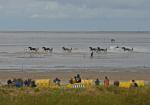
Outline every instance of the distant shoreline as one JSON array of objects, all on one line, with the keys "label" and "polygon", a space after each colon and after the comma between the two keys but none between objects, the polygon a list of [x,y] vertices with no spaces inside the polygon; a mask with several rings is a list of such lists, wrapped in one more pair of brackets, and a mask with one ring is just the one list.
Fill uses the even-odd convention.
[{"label": "distant shoreline", "polygon": [[19,30],[21,31],[17,30],[19,31],[13,31],[7,30],[9,31],[0,31],[0,33],[35,33],[33,32],[44,33],[42,32],[47,33],[150,33],[150,31],[25,31]]}]

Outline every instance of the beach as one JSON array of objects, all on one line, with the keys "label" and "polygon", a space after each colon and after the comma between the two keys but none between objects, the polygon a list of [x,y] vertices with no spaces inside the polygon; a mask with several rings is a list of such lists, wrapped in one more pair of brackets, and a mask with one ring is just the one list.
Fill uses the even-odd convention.
[{"label": "beach", "polygon": [[0,71],[0,81],[4,83],[9,79],[18,78],[26,79],[30,78],[33,79],[48,79],[52,80],[56,78],[57,76],[60,79],[63,84],[68,83],[68,82],[70,78],[75,76],[76,74],[80,74],[82,79],[91,79],[96,80],[94,79],[99,78],[101,80],[103,80],[105,76],[109,76],[107,77],[112,81],[118,80],[121,81],[133,80],[133,79],[137,80],[141,80],[150,81],[150,71],[146,70],[141,72],[142,71],[134,71],[130,69],[127,69],[123,71],[115,71],[115,68],[114,71],[109,71],[98,69],[92,70],[94,69],[87,69],[83,70],[77,69],[79,70],[71,69],[65,69],[63,70],[54,70],[42,72],[34,72],[33,70],[27,71],[5,71]]},{"label": "beach", "polygon": [[[0,81],[6,82],[8,79],[19,78],[25,79],[29,78],[34,79],[47,79],[47,78],[52,80],[56,78],[56,77],[60,78],[62,82],[67,83],[70,78],[75,76],[76,74],[80,74],[83,79],[91,79],[95,80],[97,78],[103,80],[105,76],[108,76],[110,80],[114,81],[117,80],[123,81],[124,80],[133,80],[131,79],[150,81],[150,66],[149,68],[150,62],[150,32],[75,32],[77,33],[71,32],[27,32],[0,32]],[[90,57],[91,51],[88,47],[104,49],[108,50],[104,52],[100,51],[100,52],[95,51],[92,57]],[[45,52],[41,47],[53,48],[53,52]],[[39,50],[37,52],[31,51],[29,49],[30,46]],[[61,47],[72,49],[71,52],[65,51]],[[121,48],[132,49],[132,51],[126,51]],[[111,42],[112,37],[116,42]]]}]

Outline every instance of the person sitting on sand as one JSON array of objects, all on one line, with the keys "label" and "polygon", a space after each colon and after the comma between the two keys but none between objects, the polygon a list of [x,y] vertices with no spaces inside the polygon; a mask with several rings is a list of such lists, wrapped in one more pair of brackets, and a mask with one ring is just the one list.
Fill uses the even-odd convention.
[{"label": "person sitting on sand", "polygon": [[56,77],[53,81],[56,85],[60,86],[60,82],[61,80]]},{"label": "person sitting on sand", "polygon": [[10,81],[9,79],[7,82],[8,85],[11,85],[12,83],[11,79]]},{"label": "person sitting on sand", "polygon": [[74,81],[72,77],[69,81],[70,84],[74,84]]},{"label": "person sitting on sand", "polygon": [[105,76],[104,82],[104,86],[107,87],[109,86],[109,80],[107,76]]},{"label": "person sitting on sand", "polygon": [[119,81],[114,81],[114,86],[119,87],[119,83],[120,85]]},{"label": "person sitting on sand", "polygon": [[95,85],[98,86],[100,85],[100,80],[97,78],[95,82]]},{"label": "person sitting on sand", "polygon": [[136,80],[132,80],[131,87],[138,87],[138,84],[134,81]]},{"label": "person sitting on sand", "polygon": [[31,82],[31,86],[32,88],[36,87],[35,81],[33,79]]},{"label": "person sitting on sand", "polygon": [[26,80],[24,80],[24,86],[28,87],[26,86],[28,86],[28,81]]}]

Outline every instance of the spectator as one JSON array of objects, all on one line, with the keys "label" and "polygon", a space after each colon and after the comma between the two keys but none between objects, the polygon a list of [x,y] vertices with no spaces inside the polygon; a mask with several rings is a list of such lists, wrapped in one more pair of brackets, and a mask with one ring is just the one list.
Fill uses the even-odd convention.
[{"label": "spectator", "polygon": [[60,86],[60,82],[61,80],[56,77],[53,81],[56,85]]},{"label": "spectator", "polygon": [[100,80],[97,78],[95,82],[95,85],[98,86],[100,85]]},{"label": "spectator", "polygon": [[77,74],[76,78],[76,82],[79,83],[81,83],[81,78],[79,74]]},{"label": "spectator", "polygon": [[69,81],[70,84],[73,84],[74,82],[72,77]]},{"label": "spectator", "polygon": [[119,87],[119,81],[114,81],[114,86]]},{"label": "spectator", "polygon": [[138,87],[138,84],[134,81],[136,80],[132,80],[131,87]]},{"label": "spectator", "polygon": [[104,86],[107,87],[109,86],[109,80],[107,76],[105,76],[104,82]]},{"label": "spectator", "polygon": [[12,83],[11,79],[10,81],[9,79],[7,82],[8,85],[11,85]]}]

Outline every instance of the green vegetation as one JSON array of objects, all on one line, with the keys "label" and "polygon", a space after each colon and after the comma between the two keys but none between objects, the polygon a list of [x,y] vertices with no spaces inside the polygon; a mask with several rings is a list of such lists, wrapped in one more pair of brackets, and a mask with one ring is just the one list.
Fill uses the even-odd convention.
[{"label": "green vegetation", "polygon": [[113,87],[106,88],[102,87],[98,87],[85,89],[42,89],[20,88],[19,89],[13,88],[0,87],[0,105],[149,105],[150,103],[150,86],[146,86],[142,88],[134,88],[128,89]]}]

